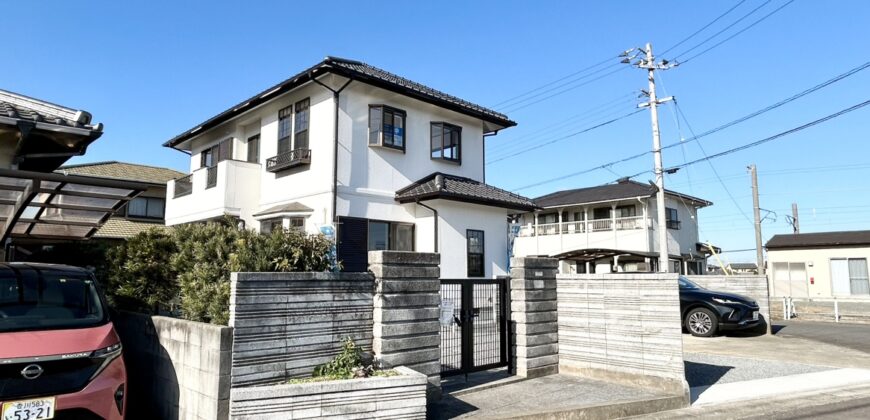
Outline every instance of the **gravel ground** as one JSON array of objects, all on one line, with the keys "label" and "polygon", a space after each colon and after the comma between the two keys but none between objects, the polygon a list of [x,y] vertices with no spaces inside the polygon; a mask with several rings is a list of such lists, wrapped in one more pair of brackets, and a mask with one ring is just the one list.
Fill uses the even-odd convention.
[{"label": "gravel ground", "polygon": [[686,377],[690,387],[703,386],[793,375],[831,370],[831,367],[746,358],[696,353],[684,353]]}]

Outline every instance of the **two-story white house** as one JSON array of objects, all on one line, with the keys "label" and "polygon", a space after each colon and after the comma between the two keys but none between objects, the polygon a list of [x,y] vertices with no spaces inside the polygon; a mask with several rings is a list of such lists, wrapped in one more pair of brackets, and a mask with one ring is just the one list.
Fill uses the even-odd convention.
[{"label": "two-story white house", "polygon": [[368,250],[400,250],[441,253],[441,276],[447,278],[490,277],[506,274],[508,263],[508,213],[536,209],[531,200],[485,184],[484,139],[516,124],[506,116],[358,61],[331,57],[261,92],[166,142],[165,146],[190,154],[190,174],[167,183],[166,225],[173,225],[234,216],[250,228],[266,232],[278,226],[336,235],[338,257],[345,271],[366,271]]},{"label": "two-story white house", "polygon": [[[533,200],[540,209],[514,215],[515,220],[520,226],[518,234],[514,241],[513,250],[514,256],[546,256],[560,258],[560,271],[564,273],[586,273],[622,271],[658,271],[658,243],[655,186],[621,179],[618,183],[594,187],[560,191],[539,197]],[[706,257],[711,251],[708,245],[699,242],[697,210],[713,204],[702,199],[666,190],[665,198],[670,271],[686,274],[704,274]]]}]

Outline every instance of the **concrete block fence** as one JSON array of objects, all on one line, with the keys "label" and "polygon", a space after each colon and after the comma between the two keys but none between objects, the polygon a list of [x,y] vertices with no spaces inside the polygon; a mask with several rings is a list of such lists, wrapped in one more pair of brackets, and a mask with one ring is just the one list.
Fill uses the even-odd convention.
[{"label": "concrete block fence", "polygon": [[631,385],[649,387],[688,399],[689,384],[685,381],[679,293],[676,274],[598,274],[580,275],[558,275],[558,308],[559,370],[563,373],[571,373]]},{"label": "concrete block fence", "polygon": [[511,279],[510,283],[512,346],[512,365],[517,375],[530,378],[559,373],[559,346],[556,279],[558,260],[549,258],[512,258],[511,263]]},{"label": "concrete block fence", "polygon": [[278,383],[293,378],[310,377],[316,366],[330,361],[340,352],[342,339],[349,336],[362,348],[370,350],[372,345],[373,319],[373,277],[367,273],[233,273],[230,303],[230,325],[233,329],[232,387]]},{"label": "concrete block fence", "polygon": [[767,332],[770,333],[771,310],[767,277],[759,275],[733,275],[729,276],[721,275],[699,275],[697,276],[686,276],[692,281],[703,287],[711,290],[739,294],[754,299],[759,305],[760,313],[764,318],[767,323]]},{"label": "concrete block fence", "polygon": [[369,269],[375,277],[373,350],[376,362],[382,367],[389,368],[399,366],[405,366],[426,375],[429,383],[427,393],[430,400],[437,400],[441,396],[440,377],[440,360],[441,352],[440,325],[438,320],[440,312],[440,254],[391,251],[371,251],[368,258],[370,263]]},{"label": "concrete block fence", "polygon": [[166,317],[121,312],[112,319],[124,346],[124,355],[128,376],[128,397],[127,418],[136,419],[228,419],[230,395],[230,368],[232,345],[232,328]]}]

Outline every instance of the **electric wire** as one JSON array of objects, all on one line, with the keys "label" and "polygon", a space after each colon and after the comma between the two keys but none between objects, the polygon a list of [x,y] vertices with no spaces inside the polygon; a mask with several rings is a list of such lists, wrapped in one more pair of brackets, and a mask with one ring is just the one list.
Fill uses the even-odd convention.
[{"label": "electric wire", "polygon": [[747,18],[774,0],[766,0],[766,1],[746,14],[739,18],[735,21],[725,27],[702,41],[696,44],[692,47],[676,55],[674,58],[679,62],[678,58],[685,55],[690,52],[695,50],[716,37],[733,27]]},{"label": "electric wire", "polygon": [[737,4],[730,8],[710,22],[679,42],[673,45],[661,53],[659,54],[664,55],[668,52],[678,47],[701,32],[708,28],[737,8],[747,0],[740,0]]},{"label": "electric wire", "polygon": [[601,61],[589,66],[583,68],[565,76],[517,95],[502,101],[492,106],[494,108],[502,107],[511,102],[535,92],[541,89],[549,87],[557,83],[573,77],[580,74],[618,58],[612,56]]}]

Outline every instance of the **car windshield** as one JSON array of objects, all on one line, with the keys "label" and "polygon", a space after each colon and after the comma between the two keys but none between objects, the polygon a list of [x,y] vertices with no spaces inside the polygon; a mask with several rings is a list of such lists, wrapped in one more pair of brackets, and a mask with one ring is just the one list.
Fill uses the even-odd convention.
[{"label": "car windshield", "polygon": [[0,277],[0,332],[88,327],[102,324],[106,318],[103,305],[92,277],[67,273],[43,271],[28,271],[20,271],[20,276]]},{"label": "car windshield", "polygon": [[679,287],[681,289],[703,289],[702,287],[698,285],[686,278],[682,276],[681,275],[678,279]]}]

